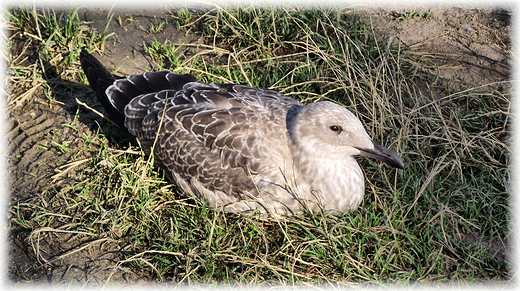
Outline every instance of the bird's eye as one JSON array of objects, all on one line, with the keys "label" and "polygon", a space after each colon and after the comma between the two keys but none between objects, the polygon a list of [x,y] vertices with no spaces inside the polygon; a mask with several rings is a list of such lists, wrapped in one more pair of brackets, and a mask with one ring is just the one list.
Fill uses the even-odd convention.
[{"label": "bird's eye", "polygon": [[336,125],[332,125],[331,127],[330,125],[330,129],[333,131],[338,132],[341,130],[341,127]]}]

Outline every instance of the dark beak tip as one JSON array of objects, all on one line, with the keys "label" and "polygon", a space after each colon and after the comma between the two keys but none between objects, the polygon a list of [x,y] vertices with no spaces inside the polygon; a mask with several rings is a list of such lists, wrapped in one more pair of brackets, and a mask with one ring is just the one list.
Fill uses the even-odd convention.
[{"label": "dark beak tip", "polygon": [[404,169],[404,164],[402,160],[396,155],[388,159],[380,159],[382,162],[394,168],[400,169]]},{"label": "dark beak tip", "polygon": [[396,154],[394,153],[389,159],[385,161],[384,158],[382,161],[395,168],[402,169],[404,169],[404,163],[400,157]]},{"label": "dark beak tip", "polygon": [[378,144],[377,142],[373,141],[374,149],[366,149],[358,148],[361,152],[362,155],[371,157],[377,159],[390,166],[396,168],[400,169],[404,169],[404,164],[401,158],[394,152]]}]

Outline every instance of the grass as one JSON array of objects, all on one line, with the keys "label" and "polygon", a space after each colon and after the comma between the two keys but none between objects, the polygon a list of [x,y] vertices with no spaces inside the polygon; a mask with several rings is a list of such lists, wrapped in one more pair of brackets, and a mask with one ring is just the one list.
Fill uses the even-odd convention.
[{"label": "grass", "polygon": [[[142,30],[148,33],[149,34],[155,34],[159,33],[164,30],[164,27],[169,24],[168,23],[167,20],[163,21],[157,20],[156,16],[155,18],[154,16],[154,21],[146,28],[139,26],[141,30]],[[120,23],[121,26],[121,20],[119,23]]]},{"label": "grass", "polygon": [[421,12],[415,10],[415,9],[412,9],[408,10],[403,10],[400,12],[394,12],[393,15],[397,20],[405,20],[415,18],[420,18],[429,19],[433,17],[433,13],[431,11]]},{"label": "grass", "polygon": [[[109,244],[120,250],[102,284],[118,283],[122,273],[143,276],[150,281],[192,284],[289,285],[375,285],[390,283],[407,286],[417,283],[457,284],[462,286],[489,280],[509,281],[512,276],[509,263],[504,257],[509,239],[509,178],[510,150],[507,139],[510,134],[510,84],[506,83],[502,92],[491,90],[482,85],[455,91],[445,83],[435,81],[435,77],[412,66],[418,58],[382,36],[376,36],[369,25],[355,19],[355,10],[326,8],[313,10],[294,8],[218,8],[192,13],[185,9],[170,14],[180,18],[179,27],[187,31],[200,33],[206,44],[195,53],[190,52],[191,45],[175,45],[170,40],[141,44],[158,69],[167,68],[179,73],[190,73],[206,82],[231,82],[272,88],[305,102],[330,100],[344,105],[361,119],[372,138],[394,150],[403,158],[407,168],[399,172],[371,160],[360,160],[366,175],[366,194],[363,204],[354,212],[337,216],[321,213],[274,219],[253,215],[244,217],[214,211],[202,202],[183,198],[179,189],[165,182],[162,173],[154,170],[150,158],[143,155],[138,146],[129,146],[111,125],[101,125],[96,136],[77,134],[86,146],[97,145],[97,155],[75,157],[86,167],[74,176],[57,174],[54,178],[68,182],[31,199],[13,204],[10,209],[11,229],[26,229],[35,260],[48,264],[72,260],[87,247]],[[101,51],[111,27],[100,33],[92,31],[79,20],[76,10],[59,15],[50,10],[15,8],[8,11],[10,57],[10,109],[14,110],[31,96],[22,92],[32,86],[44,87],[51,99],[42,103],[53,104],[55,92],[77,90],[64,82],[85,82],[76,58],[82,46]],[[78,241],[61,252],[50,252],[45,243],[50,240],[62,242],[72,237]],[[69,152],[71,143],[50,141],[42,144]],[[174,20],[148,27],[150,35],[161,25],[176,25]],[[64,162],[63,172],[77,164]],[[30,277],[20,273],[15,281]]]}]

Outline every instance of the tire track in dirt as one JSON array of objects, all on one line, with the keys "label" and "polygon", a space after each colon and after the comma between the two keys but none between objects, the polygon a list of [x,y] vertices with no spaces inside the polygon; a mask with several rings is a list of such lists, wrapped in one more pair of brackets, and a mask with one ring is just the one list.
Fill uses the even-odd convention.
[{"label": "tire track in dirt", "polygon": [[[121,244],[126,244],[125,240],[114,241],[106,237],[93,237],[59,232],[69,227],[78,216],[56,216],[51,222],[47,221],[44,226],[34,223],[33,216],[44,216],[55,213],[62,213],[59,209],[68,206],[66,200],[75,198],[74,193],[78,189],[70,189],[84,181],[86,175],[91,175],[95,166],[93,162],[106,140],[100,138],[97,132],[110,132],[102,118],[90,109],[78,104],[76,98],[97,110],[102,112],[101,105],[95,101],[95,95],[84,85],[67,82],[67,86],[77,87],[73,91],[57,86],[52,93],[53,99],[49,101],[43,89],[38,91],[18,104],[9,108],[8,117],[5,122],[8,140],[8,163],[10,194],[9,200],[10,208],[9,219],[11,223],[9,231],[9,276],[13,282],[25,281],[38,282],[61,282],[67,278],[76,282],[93,282],[102,283],[107,278],[121,279],[122,274],[113,274],[109,266],[122,259]],[[109,140],[116,141],[122,140],[117,132],[109,134]],[[24,221],[32,221],[34,225],[24,225]],[[57,80],[51,81],[50,85],[56,84]],[[67,166],[78,161],[78,165]]]},{"label": "tire track in dirt", "polygon": [[[85,137],[92,140],[96,138],[94,118],[90,112],[82,107],[78,109],[74,97],[69,94],[59,94],[57,99],[51,101],[46,98],[44,91],[40,90],[17,106],[9,108],[8,118],[5,123],[8,137],[8,166],[10,193],[11,221],[23,221],[34,215],[35,206],[29,207],[25,205],[39,205],[43,206],[47,203],[52,203],[51,198],[79,179],[78,174],[92,164],[87,159],[95,157],[100,148],[99,144],[87,142]],[[10,245],[9,260],[13,262],[9,267],[10,276],[25,280],[42,282],[63,274],[67,271],[60,269],[72,266],[76,258],[66,266],[44,264],[38,263],[39,259],[36,251],[30,242],[32,233],[38,230],[38,226],[25,226],[18,223],[11,223],[9,233]],[[73,248],[84,243],[84,239],[71,240],[65,236],[52,238],[44,235],[45,239],[36,242],[41,253],[53,255],[63,252],[54,248],[60,245],[68,245]],[[62,166],[86,158],[87,162],[82,163],[70,169],[58,179],[54,180],[53,176],[63,170]],[[13,206],[19,206],[17,212],[13,212]],[[69,243],[57,243],[57,240],[63,240]],[[27,270],[33,270],[28,275]],[[43,193],[49,191],[48,195]],[[85,122],[90,119],[90,123]]]},{"label": "tire track in dirt", "polygon": [[77,131],[64,125],[73,123],[73,116],[67,114],[61,106],[36,101],[41,98],[35,98],[35,100],[29,101],[23,105],[11,111],[7,122],[8,128],[8,150],[9,154],[8,169],[10,176],[11,191],[18,194],[11,197],[16,200],[12,202],[28,199],[44,191],[57,186],[57,184],[49,183],[49,179],[55,174],[58,167],[66,163],[74,160],[74,156],[82,149],[81,139],[83,132],[81,124],[75,124]]}]

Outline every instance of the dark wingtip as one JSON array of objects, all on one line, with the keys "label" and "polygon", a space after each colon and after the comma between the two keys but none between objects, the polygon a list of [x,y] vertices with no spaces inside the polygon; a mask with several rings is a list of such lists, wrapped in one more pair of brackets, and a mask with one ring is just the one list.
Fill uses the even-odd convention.
[{"label": "dark wingtip", "polygon": [[86,48],[84,47],[83,47],[80,52],[79,56],[80,62],[81,64],[82,60],[83,60],[89,56],[90,54]]},{"label": "dark wingtip", "polygon": [[102,104],[106,112],[110,115],[112,119],[121,129],[126,130],[124,123],[125,118],[124,113],[121,109],[114,106],[113,104],[119,102],[126,102],[126,100],[121,101],[117,100],[110,101],[110,97],[106,93],[106,89],[113,84],[116,78],[101,62],[88,52],[86,48],[82,48],[79,57],[81,65],[91,87],[96,94],[99,102]]}]

